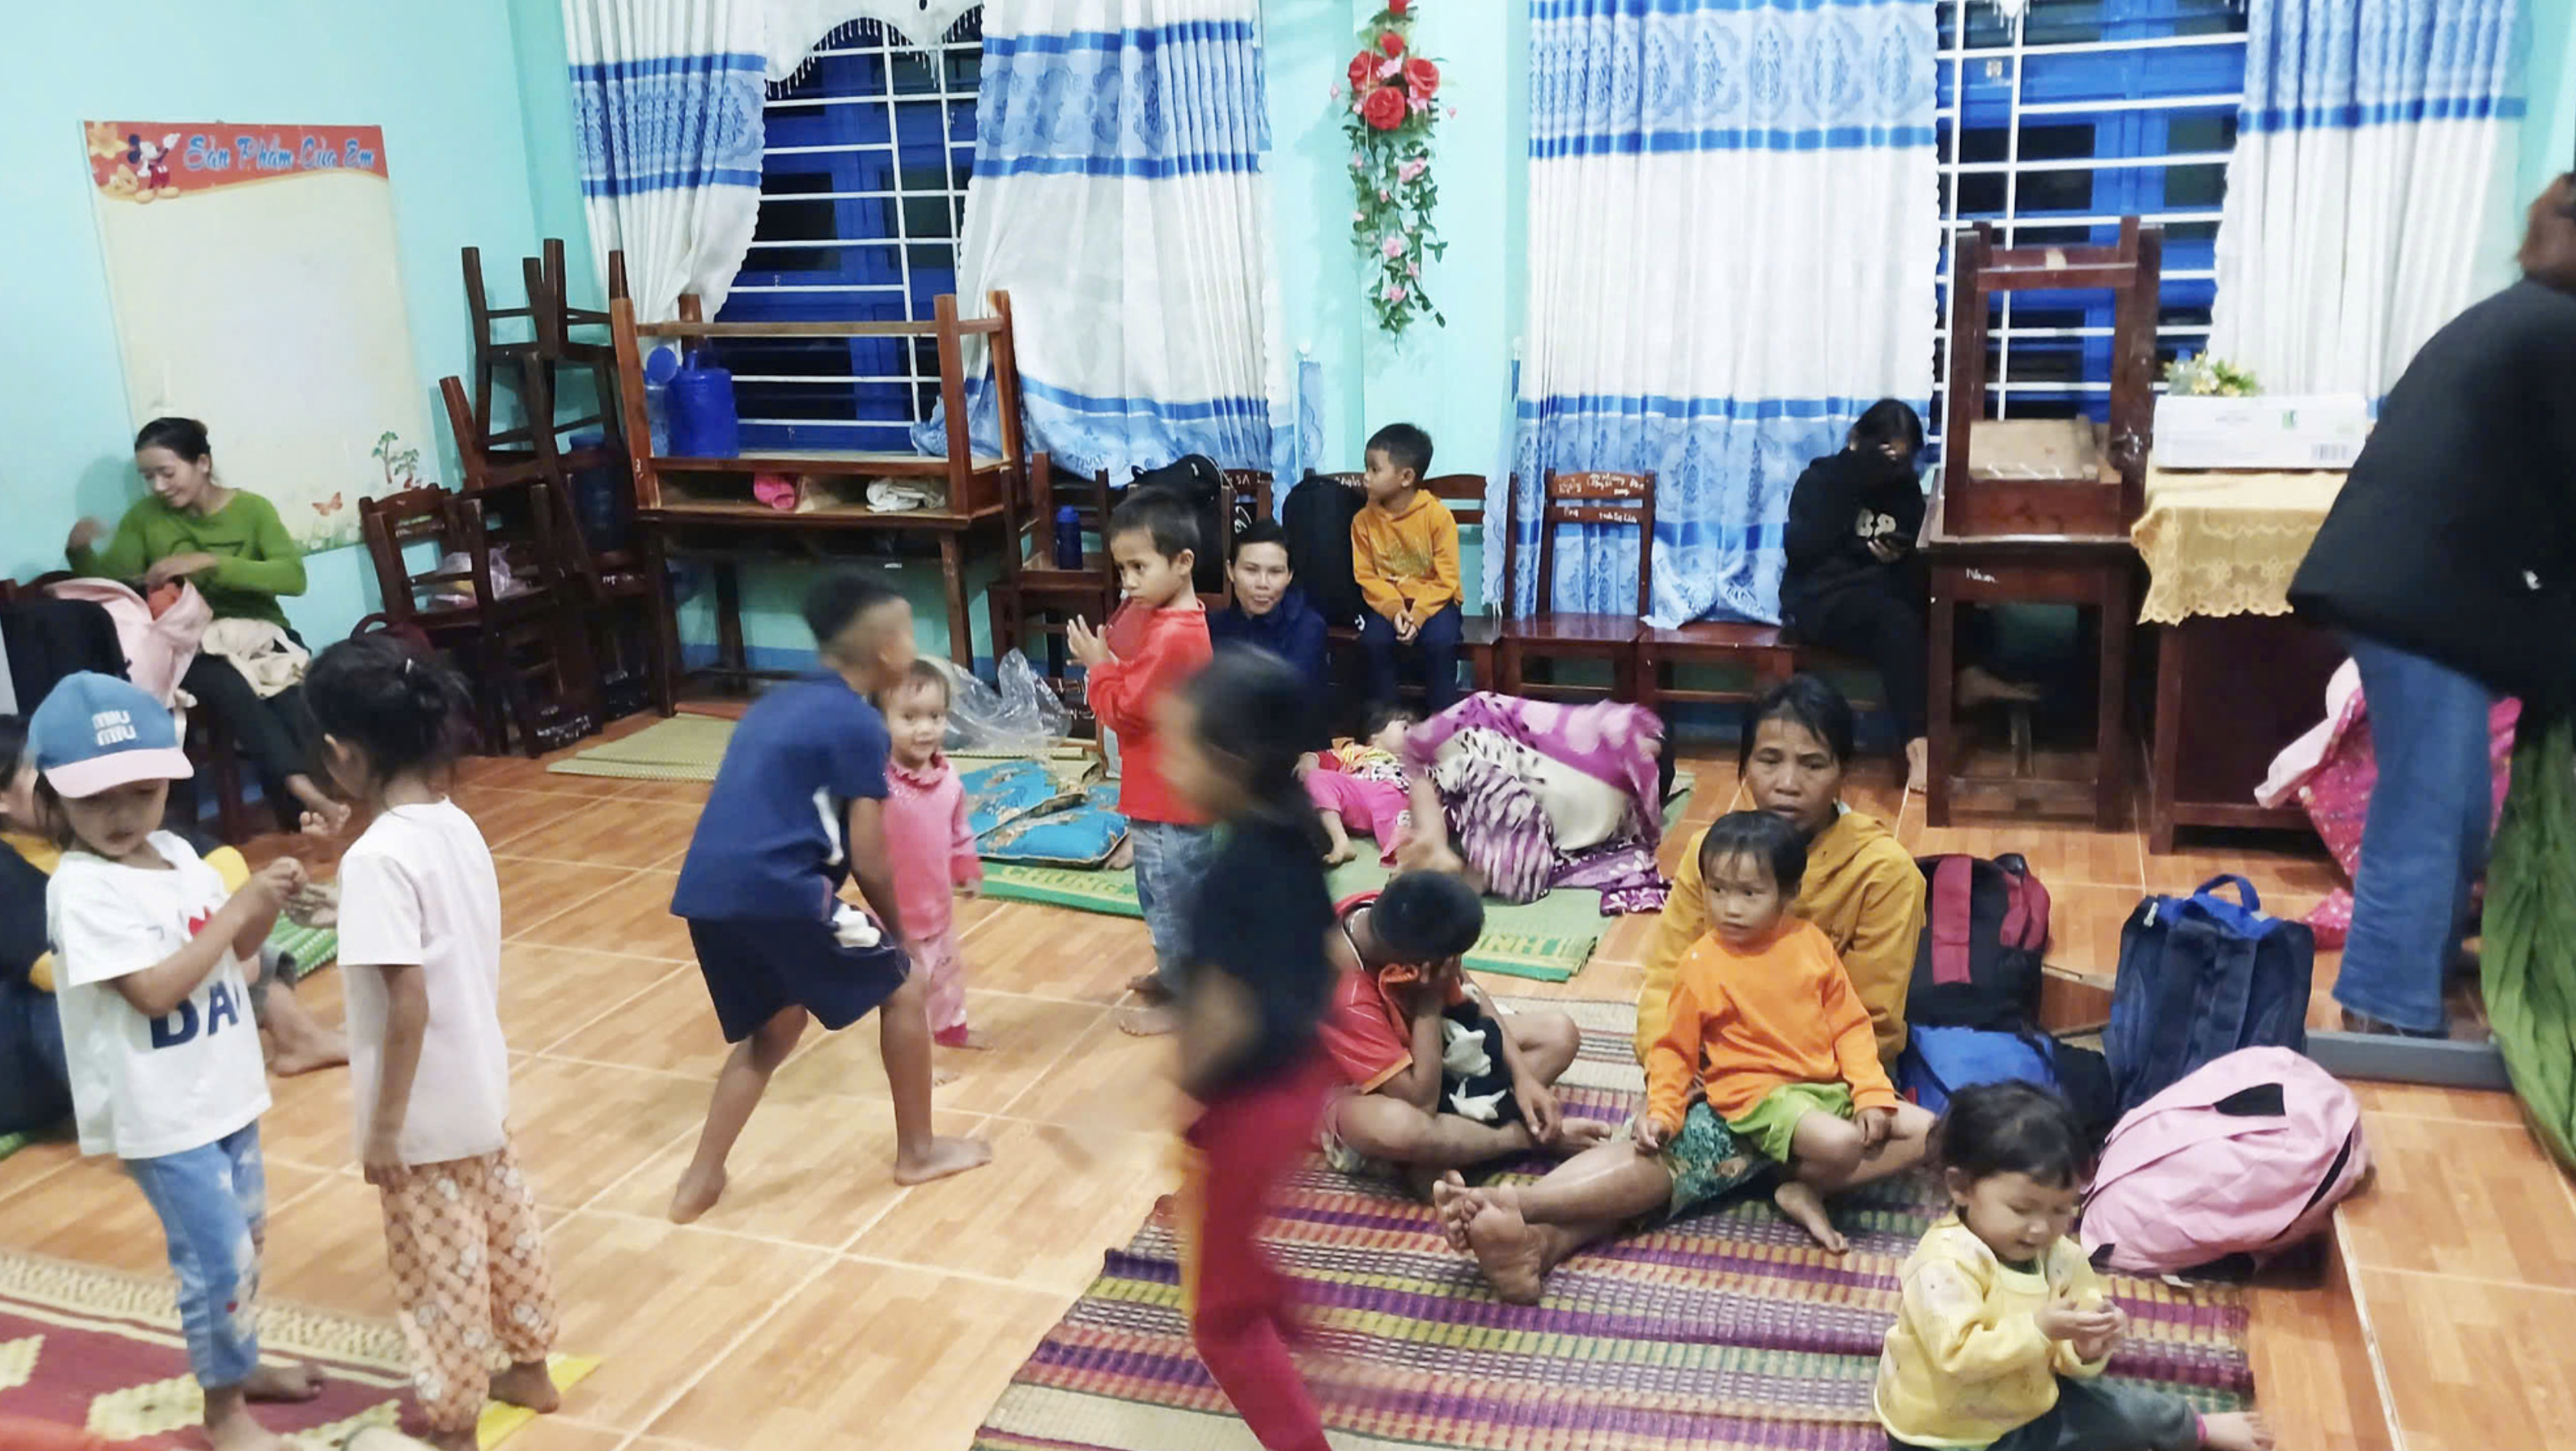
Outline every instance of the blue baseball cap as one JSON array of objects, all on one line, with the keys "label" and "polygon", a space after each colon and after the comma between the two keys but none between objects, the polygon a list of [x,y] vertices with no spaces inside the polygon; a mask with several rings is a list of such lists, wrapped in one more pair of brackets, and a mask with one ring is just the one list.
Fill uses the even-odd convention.
[{"label": "blue baseball cap", "polygon": [[78,672],[58,681],[28,721],[28,748],[34,764],[60,796],[85,798],[135,781],[187,779],[193,775],[170,710],[150,694],[127,681],[96,672]]}]

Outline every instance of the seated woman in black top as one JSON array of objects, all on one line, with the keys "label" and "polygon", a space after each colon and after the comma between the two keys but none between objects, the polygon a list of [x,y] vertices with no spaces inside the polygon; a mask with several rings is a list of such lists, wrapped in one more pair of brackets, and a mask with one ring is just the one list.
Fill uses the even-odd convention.
[{"label": "seated woman in black top", "polygon": [[[1928,580],[1914,549],[1927,506],[1915,463],[1925,441],[1922,420],[1912,407],[1891,397],[1875,403],[1853,424],[1842,452],[1813,460],[1794,486],[1787,522],[1781,604],[1784,621],[1801,640],[1865,659],[1876,668],[1905,742],[1909,790],[1921,792],[1927,783],[1928,666]],[[2037,698],[2034,688],[2008,683],[1973,664],[1959,672],[1956,700],[1962,705]]]}]

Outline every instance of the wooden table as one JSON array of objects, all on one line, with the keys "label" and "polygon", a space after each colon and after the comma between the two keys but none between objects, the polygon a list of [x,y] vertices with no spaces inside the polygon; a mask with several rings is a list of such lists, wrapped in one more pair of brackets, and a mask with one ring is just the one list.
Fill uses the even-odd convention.
[{"label": "wooden table", "polygon": [[2287,593],[2291,578],[2342,485],[2341,472],[2172,472],[2150,468],[2145,481],[2145,512],[2130,532],[2152,579],[2139,618],[2152,631],[2155,665],[2146,831],[2149,852],[2170,854],[2180,827],[2311,831],[2306,813],[2297,806],[2262,807],[2254,795],[2276,755],[2321,718],[2327,680],[2347,655],[2338,639],[2290,617]]}]

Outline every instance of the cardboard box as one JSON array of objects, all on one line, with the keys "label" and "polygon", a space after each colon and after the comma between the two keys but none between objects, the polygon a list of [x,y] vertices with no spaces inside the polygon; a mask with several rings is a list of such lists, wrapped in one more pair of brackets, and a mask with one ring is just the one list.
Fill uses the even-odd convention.
[{"label": "cardboard box", "polygon": [[2348,470],[2359,455],[2371,427],[2367,403],[2360,395],[2273,395],[2239,398],[2168,395],[2158,399],[2153,446],[2153,463],[2168,470]]}]

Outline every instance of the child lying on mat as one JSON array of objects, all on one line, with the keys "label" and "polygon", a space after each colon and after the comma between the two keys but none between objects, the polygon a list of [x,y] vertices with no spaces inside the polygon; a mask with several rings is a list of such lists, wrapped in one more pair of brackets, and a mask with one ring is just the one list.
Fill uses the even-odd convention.
[{"label": "child lying on mat", "polygon": [[1453,1175],[1434,1191],[1453,1245],[1471,1251],[1503,1300],[1535,1301],[1545,1273],[1581,1247],[1657,1210],[1676,1214],[1717,1197],[1776,1164],[1788,1174],[1774,1195],[1781,1209],[1837,1255],[1848,1247],[1825,1214],[1821,1196],[1894,1175],[1921,1159],[1932,1115],[1898,1099],[1879,1061],[1870,1022],[1823,931],[1786,913],[1804,873],[1805,850],[1793,825],[1772,813],[1747,811],[1724,816],[1706,832],[1699,849],[1710,931],[1681,958],[1665,1031],[1647,1055],[1648,1098],[1630,1142],[1588,1151],[1533,1187],[1470,1189]]},{"label": "child lying on mat", "polygon": [[1343,968],[1321,1036],[1346,1086],[1326,1112],[1323,1148],[1337,1169],[1354,1173],[1373,1161],[1396,1170],[1426,1197],[1438,1174],[1537,1148],[1575,1153],[1608,1137],[1608,1125],[1566,1119],[1551,1088],[1576,1058],[1580,1031],[1562,1010],[1525,1010],[1506,1016],[1461,971],[1461,960],[1480,937],[1485,913],[1479,895],[1460,879],[1427,871],[1395,876],[1382,891],[1352,896],[1337,907]]},{"label": "child lying on mat", "polygon": [[1382,862],[1393,864],[1408,817],[1408,783],[1402,759],[1404,735],[1417,721],[1410,713],[1387,706],[1372,707],[1361,740],[1339,744],[1326,753],[1304,755],[1299,762],[1299,774],[1321,821],[1328,845],[1324,860],[1332,866],[1351,861],[1358,855],[1347,832],[1360,831],[1375,838]]}]

